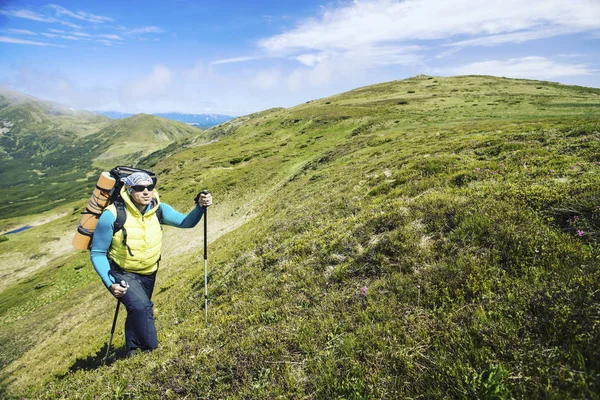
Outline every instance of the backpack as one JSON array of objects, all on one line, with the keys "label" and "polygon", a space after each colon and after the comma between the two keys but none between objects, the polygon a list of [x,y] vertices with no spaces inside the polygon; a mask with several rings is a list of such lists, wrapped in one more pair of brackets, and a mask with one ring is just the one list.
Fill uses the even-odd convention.
[{"label": "backpack", "polygon": [[[127,216],[125,208],[125,204],[120,194],[122,188],[124,184],[121,180],[135,172],[144,172],[150,176],[154,185],[157,181],[156,175],[151,171],[143,169],[125,166],[117,166],[109,172],[103,172],[100,177],[90,200],[84,212],[72,243],[74,247],[82,250],[86,250],[90,248],[97,221],[104,210],[109,204],[114,204],[117,212],[114,228],[113,235],[123,229],[123,244],[127,249],[130,255],[134,256],[126,242],[127,236],[124,226]],[[163,224],[163,210],[159,204],[156,215],[160,223]]]}]

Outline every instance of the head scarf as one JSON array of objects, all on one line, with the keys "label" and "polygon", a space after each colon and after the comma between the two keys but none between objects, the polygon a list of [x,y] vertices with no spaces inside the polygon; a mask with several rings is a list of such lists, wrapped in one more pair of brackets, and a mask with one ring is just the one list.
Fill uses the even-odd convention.
[{"label": "head scarf", "polygon": [[150,183],[154,183],[151,177],[147,173],[141,172],[134,172],[128,176],[121,179],[125,186],[127,186],[128,193],[131,193],[132,189],[132,187],[140,183],[145,181]]}]

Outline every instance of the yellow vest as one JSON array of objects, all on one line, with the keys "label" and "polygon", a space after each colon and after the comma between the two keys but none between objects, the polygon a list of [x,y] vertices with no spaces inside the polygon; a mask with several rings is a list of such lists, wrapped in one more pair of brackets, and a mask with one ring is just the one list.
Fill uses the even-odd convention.
[{"label": "yellow vest", "polygon": [[[113,235],[111,244],[108,256],[125,271],[146,275],[151,274],[157,270],[162,247],[162,229],[159,221],[156,215],[156,212],[160,204],[158,193],[154,191],[153,196],[157,203],[142,215],[131,199],[124,186],[121,191],[121,195],[124,201],[127,215],[123,228]],[[133,256],[130,255],[127,249],[123,244],[123,236],[125,229],[127,234],[126,244],[130,247]],[[113,213],[116,219],[117,214],[115,205],[111,204],[106,209]]]}]

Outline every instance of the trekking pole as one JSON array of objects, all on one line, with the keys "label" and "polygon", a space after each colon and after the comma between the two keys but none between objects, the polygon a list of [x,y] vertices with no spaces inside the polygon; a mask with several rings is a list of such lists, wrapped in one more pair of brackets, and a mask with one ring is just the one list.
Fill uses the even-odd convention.
[{"label": "trekking pole", "polygon": [[[109,340],[105,357],[104,362],[105,363],[107,362],[111,345],[114,334],[115,329],[119,310],[121,303],[121,299],[118,299],[118,300],[113,320],[110,337]],[[123,281],[121,281],[120,284],[122,287],[126,287],[126,283]]]},{"label": "trekking pole", "polygon": [[[207,210],[208,206],[204,206],[204,289],[205,311],[205,324],[208,325],[208,296],[207,273]],[[209,194],[209,190],[203,190],[201,194]]]}]

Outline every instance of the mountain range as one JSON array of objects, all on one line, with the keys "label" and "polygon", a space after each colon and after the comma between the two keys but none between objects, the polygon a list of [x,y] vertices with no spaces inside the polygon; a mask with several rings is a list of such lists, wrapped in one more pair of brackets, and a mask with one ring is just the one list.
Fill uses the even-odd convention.
[{"label": "mountain range", "polygon": [[[195,207],[193,199],[201,189],[210,189],[215,203],[207,209],[206,250],[202,223],[192,229],[164,228],[162,259],[152,300],[160,343],[158,349],[124,358],[124,310],[119,314],[108,362],[104,363],[116,303],[90,265],[89,253],[72,250],[70,242],[100,171],[90,170],[71,200],[55,197],[45,210],[0,219],[0,230],[32,226],[0,240],[0,398],[301,399],[530,399],[596,399],[600,385],[600,289],[600,89],[540,81],[481,76],[436,77],[421,76],[373,85],[287,108],[275,108],[236,118],[209,129],[176,132],[147,156],[132,156],[141,140],[162,140],[164,130],[181,126],[151,115],[117,121],[74,120],[70,141],[61,141],[57,129],[29,160],[64,151],[84,137],[102,137],[90,158],[94,160],[131,131],[136,138],[121,154],[157,174],[161,201],[184,213]],[[74,185],[41,179],[19,186],[22,190],[54,188],[67,192]],[[20,151],[17,133],[10,154]],[[61,159],[56,168],[72,165],[69,159]],[[208,297],[205,309],[205,264]],[[31,104],[22,115],[34,115]],[[13,128],[21,119],[10,117]]]}]

